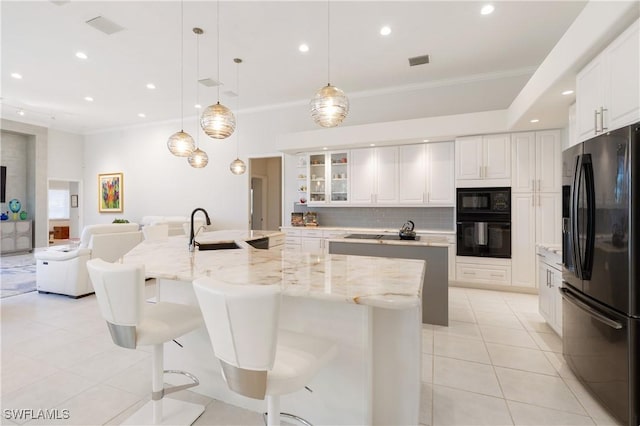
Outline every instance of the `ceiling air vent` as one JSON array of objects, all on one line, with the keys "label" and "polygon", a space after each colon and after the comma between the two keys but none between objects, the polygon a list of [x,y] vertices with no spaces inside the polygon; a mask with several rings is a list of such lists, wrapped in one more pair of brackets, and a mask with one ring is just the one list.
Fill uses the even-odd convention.
[{"label": "ceiling air vent", "polygon": [[409,62],[410,66],[415,66],[429,63],[429,55],[424,55],[420,56],[409,58]]},{"label": "ceiling air vent", "polygon": [[206,79],[202,79],[198,80],[200,84],[201,84],[207,87],[214,87],[219,86],[222,84],[221,83],[213,79],[209,78],[204,78]]},{"label": "ceiling air vent", "polygon": [[124,28],[112,21],[108,19],[101,16],[99,16],[85,22],[88,24],[88,25],[104,33],[105,34],[110,35],[124,30]]},{"label": "ceiling air vent", "polygon": [[53,3],[56,4],[56,5],[61,6],[65,4],[70,2],[70,0],[50,0],[52,4]]},{"label": "ceiling air vent", "polygon": [[223,94],[229,97],[238,97],[238,94],[235,92],[231,90],[226,90],[228,91],[223,92]]}]

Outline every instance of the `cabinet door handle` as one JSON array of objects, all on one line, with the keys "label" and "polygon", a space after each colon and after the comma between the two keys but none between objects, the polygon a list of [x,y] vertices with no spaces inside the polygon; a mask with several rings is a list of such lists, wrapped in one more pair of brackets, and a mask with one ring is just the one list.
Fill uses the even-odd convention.
[{"label": "cabinet door handle", "polygon": [[531,179],[531,190],[534,191],[535,191],[535,180],[533,179]]},{"label": "cabinet door handle", "polygon": [[595,110],[594,111],[594,134],[597,134],[598,132],[598,116],[599,114],[597,109]]},{"label": "cabinet door handle", "polygon": [[601,107],[600,110],[601,133],[609,129],[606,127],[604,125],[604,112],[608,112],[608,109]]},{"label": "cabinet door handle", "polygon": [[538,179],[537,182],[537,186],[538,184],[537,189],[539,191],[541,191],[541,179]]},{"label": "cabinet door handle", "polygon": [[482,178],[483,176],[483,167],[481,166],[479,166],[479,177]]}]

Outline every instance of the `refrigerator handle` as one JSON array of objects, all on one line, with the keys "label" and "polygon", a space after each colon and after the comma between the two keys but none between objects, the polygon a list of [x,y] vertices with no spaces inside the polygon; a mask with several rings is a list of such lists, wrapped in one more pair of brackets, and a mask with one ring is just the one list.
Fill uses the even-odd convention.
[{"label": "refrigerator handle", "polygon": [[582,169],[582,155],[578,155],[576,159],[576,164],[574,170],[573,185],[572,183],[571,194],[570,219],[572,228],[571,233],[573,249],[573,262],[575,269],[575,273],[578,278],[582,279],[582,263],[580,253],[581,253],[579,233],[578,213],[580,185]]},{"label": "refrigerator handle", "polygon": [[581,301],[572,295],[571,291],[564,287],[559,290],[562,292],[562,297],[570,303],[571,303],[598,321],[614,329],[619,330],[623,328],[623,325],[619,322],[611,319],[587,304]]},{"label": "refrigerator handle", "polygon": [[595,217],[596,213],[595,208],[595,186],[593,166],[590,153],[583,155],[583,164],[585,179],[585,183],[587,211],[587,215],[586,220],[587,224],[587,235],[584,259],[581,268],[583,276],[583,279],[590,280],[593,267],[593,262],[595,246]]}]

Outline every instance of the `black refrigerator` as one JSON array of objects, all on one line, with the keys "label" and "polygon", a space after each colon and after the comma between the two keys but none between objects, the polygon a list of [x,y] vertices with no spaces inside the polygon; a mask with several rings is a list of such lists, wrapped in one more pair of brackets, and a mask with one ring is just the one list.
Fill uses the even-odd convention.
[{"label": "black refrigerator", "polygon": [[563,354],[572,371],[612,415],[624,424],[640,426],[640,232],[638,219],[640,212],[640,123],[595,137],[563,152],[563,288]]}]

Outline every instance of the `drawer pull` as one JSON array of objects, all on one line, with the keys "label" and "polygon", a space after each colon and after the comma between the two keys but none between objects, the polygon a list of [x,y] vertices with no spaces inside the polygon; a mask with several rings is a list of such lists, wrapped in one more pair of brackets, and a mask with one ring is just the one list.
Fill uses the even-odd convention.
[{"label": "drawer pull", "polygon": [[490,274],[490,276],[495,277],[503,277],[503,275],[501,274]]},{"label": "drawer pull", "polygon": [[475,274],[477,273],[473,272],[464,271],[463,274],[468,275],[477,275]]}]

